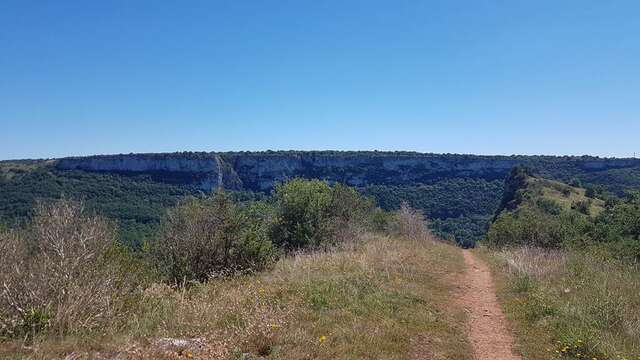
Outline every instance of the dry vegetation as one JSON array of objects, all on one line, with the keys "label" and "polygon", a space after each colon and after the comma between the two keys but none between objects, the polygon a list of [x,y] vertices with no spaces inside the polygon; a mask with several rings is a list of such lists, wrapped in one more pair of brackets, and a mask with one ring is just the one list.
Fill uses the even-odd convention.
[{"label": "dry vegetation", "polygon": [[4,259],[0,263],[0,336],[32,338],[36,332],[46,329],[51,333],[62,334],[91,331],[105,324],[126,315],[125,303],[136,285],[126,280],[134,278],[123,275],[124,265],[112,257],[116,252],[113,227],[107,222],[99,218],[84,216],[82,206],[76,202],[62,201],[55,206],[39,206],[30,231],[0,233],[0,251]]},{"label": "dry vegetation", "polygon": [[500,296],[504,302],[506,311],[516,326],[520,351],[529,359],[638,359],[640,355],[640,297],[637,292],[640,287],[640,274],[638,267],[596,255],[558,250],[546,250],[527,247],[502,251],[494,254],[485,251],[485,256],[490,259],[494,267]]},{"label": "dry vegetation", "polygon": [[[283,257],[267,270],[243,275],[216,277],[187,286],[176,287],[161,283],[146,283],[144,275],[133,271],[137,260],[113,256],[112,228],[102,220],[85,216],[77,203],[64,202],[53,207],[42,207],[28,239],[16,232],[2,234],[2,250],[16,259],[34,259],[25,263],[4,261],[0,282],[5,286],[0,307],[3,319],[12,319],[5,329],[16,329],[16,323],[24,324],[25,332],[18,337],[11,334],[0,345],[0,357],[44,359],[63,358],[137,358],[160,359],[182,358],[241,359],[261,358],[288,359],[389,358],[469,359],[470,353],[463,329],[464,314],[450,305],[451,279],[459,275],[463,266],[460,251],[451,245],[436,242],[426,230],[421,214],[405,207],[397,216],[392,236],[359,231],[357,236],[321,251],[303,250]],[[34,296],[18,306],[15,294]]]}]

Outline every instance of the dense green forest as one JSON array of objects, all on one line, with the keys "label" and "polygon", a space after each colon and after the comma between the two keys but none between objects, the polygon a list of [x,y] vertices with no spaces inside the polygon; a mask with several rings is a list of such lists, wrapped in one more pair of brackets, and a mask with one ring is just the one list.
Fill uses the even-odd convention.
[{"label": "dense green forest", "polygon": [[[0,217],[5,224],[18,223],[25,221],[38,201],[48,201],[64,197],[83,200],[89,209],[119,222],[123,242],[137,246],[150,236],[166,211],[188,196],[200,196],[202,192],[189,188],[155,181],[152,177],[146,175],[128,176],[113,174],[78,171],[61,171],[49,166],[41,166],[27,171],[6,173],[0,180]],[[469,179],[454,178],[427,185],[373,185],[358,189],[362,194],[374,198],[384,210],[398,210],[402,201],[407,201],[412,207],[422,210],[429,219],[435,233],[445,238],[453,238],[460,241],[479,238],[485,233],[487,222],[497,206],[502,189],[502,181],[497,180]],[[269,194],[249,191],[232,191],[231,196],[237,201],[263,200]]]},{"label": "dense green forest", "polygon": [[175,206],[182,199],[191,195],[198,195],[199,192],[186,188],[153,181],[144,175],[133,177],[102,173],[94,173],[79,171],[59,171],[49,166],[40,166],[23,171],[5,170],[0,177],[0,222],[6,225],[20,225],[30,218],[37,203],[64,198],[82,200],[90,211],[103,215],[118,222],[122,242],[138,246],[151,235],[168,208]]},{"label": "dense green forest", "polygon": [[430,185],[374,185],[361,188],[363,193],[376,199],[381,207],[387,210],[394,210],[400,207],[401,202],[406,201],[414,208],[421,209],[430,221],[434,233],[445,238],[453,237],[459,241],[478,239],[485,233],[488,221],[498,205],[499,197],[503,190],[503,180],[493,180],[453,178],[440,181]]}]

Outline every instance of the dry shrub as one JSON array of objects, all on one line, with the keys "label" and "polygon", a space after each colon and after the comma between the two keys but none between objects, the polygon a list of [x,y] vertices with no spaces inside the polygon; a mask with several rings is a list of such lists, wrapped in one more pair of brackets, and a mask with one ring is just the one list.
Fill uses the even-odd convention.
[{"label": "dry shrub", "polygon": [[505,260],[508,265],[508,269],[512,274],[520,276],[529,276],[537,279],[541,279],[546,276],[556,276],[558,272],[563,271],[568,259],[566,252],[554,249],[548,249],[537,247],[523,246],[525,247],[517,248],[510,250],[504,250],[499,253],[501,257]]},{"label": "dry shrub", "polygon": [[86,216],[80,203],[63,200],[51,205],[41,205],[36,209],[35,216],[28,230],[0,234],[0,251],[3,255],[0,262],[0,334],[7,336],[23,336],[43,330],[51,330],[61,334],[95,329],[106,321],[113,321],[120,312],[126,293],[123,288],[126,284],[118,271],[106,259],[115,242],[114,229],[110,224],[99,218]]},{"label": "dry shrub", "polygon": [[427,225],[427,222],[423,215],[420,211],[410,207],[407,202],[402,202],[400,208],[396,214],[396,232],[400,235],[413,240],[417,240],[421,241],[426,240],[435,240]]}]

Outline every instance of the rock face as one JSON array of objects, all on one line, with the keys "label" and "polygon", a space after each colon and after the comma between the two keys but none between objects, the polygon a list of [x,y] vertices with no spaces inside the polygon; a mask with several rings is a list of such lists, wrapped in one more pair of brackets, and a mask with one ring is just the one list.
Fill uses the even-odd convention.
[{"label": "rock face", "polygon": [[503,179],[512,167],[521,164],[531,167],[542,175],[562,173],[592,172],[617,168],[640,167],[640,159],[608,159],[588,157],[516,156],[488,156],[394,152],[292,152],[193,153],[112,155],[66,158],[58,160],[56,167],[61,170],[77,170],[122,173],[147,173],[159,180],[193,186],[208,192],[222,185],[226,188],[267,191],[273,187],[274,183],[295,177],[315,178],[342,182],[355,186],[375,184],[396,185],[405,184],[428,183],[451,177],[461,177],[480,178],[489,180]]},{"label": "rock face", "polygon": [[112,155],[81,157],[63,158],[58,161],[56,167],[61,170],[78,170],[100,172],[108,172],[124,174],[130,174],[143,173],[152,175],[155,179],[175,183],[186,184],[206,191],[210,191],[218,187],[223,183],[224,172],[222,161],[218,155],[206,153],[174,153],[170,154],[142,154]]}]

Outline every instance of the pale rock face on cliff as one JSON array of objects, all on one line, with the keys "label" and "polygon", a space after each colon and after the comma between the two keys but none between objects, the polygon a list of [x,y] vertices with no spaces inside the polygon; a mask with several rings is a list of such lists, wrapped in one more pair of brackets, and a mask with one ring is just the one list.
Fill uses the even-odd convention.
[{"label": "pale rock face on cliff", "polygon": [[640,159],[604,159],[589,157],[549,157],[451,155],[407,153],[366,152],[362,153],[320,152],[273,152],[268,153],[190,153],[113,155],[67,158],[58,160],[57,169],[126,173],[152,173],[161,178],[165,173],[167,179],[180,179],[180,184],[189,185],[208,192],[222,185],[227,188],[269,191],[276,183],[295,177],[316,178],[347,183],[351,185],[424,183],[442,178],[453,177],[469,177],[489,179],[503,179],[511,168],[519,164],[527,165],[543,173],[553,167],[591,171],[640,166]]},{"label": "pale rock face on cliff", "polygon": [[64,158],[59,160],[56,167],[62,170],[79,170],[99,172],[130,173],[151,173],[159,175],[167,174],[184,179],[187,184],[206,191],[210,191],[221,185],[223,172],[220,157],[214,154],[179,154],[143,154],[113,155],[82,157]]}]

